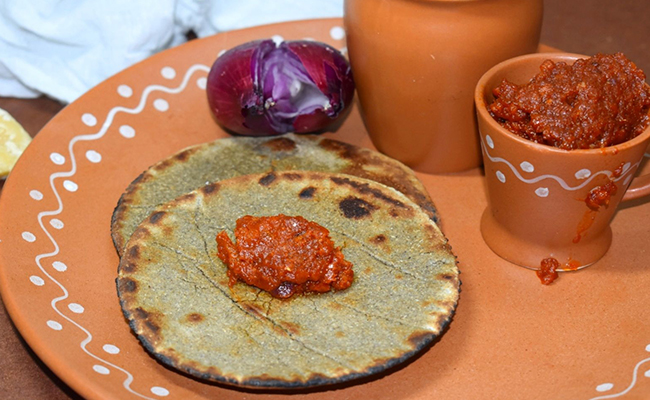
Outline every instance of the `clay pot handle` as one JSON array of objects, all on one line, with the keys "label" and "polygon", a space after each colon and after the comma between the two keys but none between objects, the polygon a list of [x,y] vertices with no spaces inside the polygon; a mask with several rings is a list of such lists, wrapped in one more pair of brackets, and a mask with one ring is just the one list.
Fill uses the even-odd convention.
[{"label": "clay pot handle", "polygon": [[640,198],[645,196],[650,195],[650,173],[648,173],[634,178],[631,184],[624,195],[621,201],[626,201]]}]

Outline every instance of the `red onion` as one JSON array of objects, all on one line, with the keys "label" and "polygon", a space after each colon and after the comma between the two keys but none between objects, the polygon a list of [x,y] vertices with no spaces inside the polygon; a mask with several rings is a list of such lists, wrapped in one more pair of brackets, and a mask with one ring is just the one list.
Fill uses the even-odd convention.
[{"label": "red onion", "polygon": [[257,136],[273,135],[291,132],[302,133],[318,131],[337,120],[351,104],[354,91],[354,84],[349,64],[339,51],[326,44],[312,41],[286,41],[277,45],[271,40],[260,40],[246,43],[229,50],[219,57],[213,65],[207,79],[207,95],[210,107],[218,123],[229,130],[242,135]]}]

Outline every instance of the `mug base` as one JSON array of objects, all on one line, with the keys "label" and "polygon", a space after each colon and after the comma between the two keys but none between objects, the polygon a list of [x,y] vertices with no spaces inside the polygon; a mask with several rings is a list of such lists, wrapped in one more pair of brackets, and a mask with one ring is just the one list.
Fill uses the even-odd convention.
[{"label": "mug base", "polygon": [[573,271],[585,268],[593,264],[604,256],[610,247],[612,239],[612,232],[609,226],[596,237],[591,237],[578,243],[569,242],[565,244],[546,243],[516,236],[497,222],[487,207],[482,216],[480,227],[482,236],[485,242],[494,253],[509,262],[533,270],[539,270],[542,260],[549,258],[555,258],[563,266],[556,271]]}]

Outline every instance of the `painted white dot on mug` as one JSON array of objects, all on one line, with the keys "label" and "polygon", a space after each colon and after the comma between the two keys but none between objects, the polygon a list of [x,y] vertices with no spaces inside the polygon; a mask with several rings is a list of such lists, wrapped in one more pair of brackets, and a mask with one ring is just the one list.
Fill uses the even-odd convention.
[{"label": "painted white dot on mug", "polygon": [[64,223],[60,220],[56,218],[54,218],[50,220],[50,225],[54,228],[59,230],[63,228],[64,227]]},{"label": "painted white dot on mug", "polygon": [[202,77],[197,80],[197,86],[201,89],[206,89],[207,85],[207,79],[206,77]]},{"label": "painted white dot on mug", "polygon": [[53,268],[58,271],[61,272],[63,272],[67,270],[67,265],[62,262],[58,261],[54,261],[52,264]]},{"label": "painted white dot on mug", "polygon": [[122,136],[126,138],[133,138],[135,135],[135,129],[128,125],[122,125],[121,127],[120,125],[119,131]]},{"label": "painted white dot on mug", "polygon": [[69,310],[77,314],[80,314],[84,312],[85,311],[84,307],[79,304],[75,303],[70,303],[68,306]]},{"label": "painted white dot on mug", "polygon": [[626,162],[628,163],[625,163],[623,167],[622,172],[623,173],[627,172],[630,168],[631,167],[631,163],[630,162]]},{"label": "painted white dot on mug", "polygon": [[35,235],[33,233],[26,231],[21,235],[24,240],[31,243],[35,241],[36,239]]},{"label": "painted white dot on mug", "polygon": [[155,386],[150,389],[152,393],[158,396],[164,397],[169,395],[170,393],[168,390],[162,387]]},{"label": "painted white dot on mug", "polygon": [[280,45],[284,40],[284,38],[280,35],[273,35],[271,39],[275,42],[276,45]]},{"label": "painted white dot on mug", "polygon": [[525,161],[520,164],[521,169],[525,172],[532,173],[530,172],[534,172],[534,166],[529,162]]},{"label": "painted white dot on mug", "polygon": [[86,125],[91,127],[96,125],[97,124],[97,120],[95,116],[92,114],[88,113],[84,113],[81,118],[82,122]]},{"label": "painted white dot on mug", "polygon": [[62,326],[61,324],[57,322],[52,320],[48,320],[46,323],[50,328],[57,331],[61,331],[62,330]]},{"label": "painted white dot on mug", "polygon": [[647,352],[650,352],[650,344],[648,344],[645,349]]},{"label": "painted white dot on mug", "polygon": [[44,196],[43,195],[40,191],[36,190],[31,190],[29,194],[31,198],[37,201],[38,201],[42,200]]},{"label": "painted white dot on mug", "polygon": [[67,191],[72,192],[76,192],[78,189],[78,185],[74,182],[70,180],[65,180],[63,184],[64,187]]},{"label": "painted white dot on mug", "polygon": [[101,154],[94,150],[88,150],[85,155],[88,160],[93,163],[99,163],[102,159],[102,158]]},{"label": "painted white dot on mug", "polygon": [[492,149],[494,149],[494,144],[493,140],[490,135],[486,135],[486,142],[488,146]]},{"label": "painted white dot on mug", "polygon": [[118,86],[117,91],[120,96],[127,98],[131,97],[133,95],[133,91],[131,87],[127,85],[123,84]]},{"label": "painted white dot on mug", "polygon": [[62,165],[64,164],[66,160],[64,156],[56,152],[54,152],[50,154],[50,159],[54,164],[58,165]]},{"label": "painted white dot on mug", "polygon": [[644,374],[645,377],[649,377],[650,379],[650,370],[647,370]]},{"label": "painted white dot on mug", "polygon": [[162,99],[155,99],[153,103],[154,108],[162,112],[167,111],[169,108],[169,104],[166,100]]},{"label": "painted white dot on mug", "polygon": [[596,391],[601,392],[603,392],[611,390],[614,386],[612,383],[605,383],[600,385],[599,384],[596,388]]},{"label": "painted white dot on mug", "polygon": [[581,169],[575,173],[575,177],[578,179],[585,179],[591,176],[592,172],[588,169]]},{"label": "painted white dot on mug", "polygon": [[500,171],[497,171],[496,174],[497,178],[500,182],[504,183],[506,182],[506,178],[504,174]]},{"label": "painted white dot on mug", "polygon": [[332,39],[337,40],[341,40],[346,37],[345,36],[345,31],[342,27],[338,26],[335,26],[330,29],[330,35]]},{"label": "painted white dot on mug", "polygon": [[172,79],[176,76],[176,72],[172,67],[166,66],[164,67],[163,67],[161,71],[161,75],[166,79]]},{"label": "painted white dot on mug", "polygon": [[114,354],[119,354],[120,350],[118,347],[110,344],[105,344],[102,348],[106,353],[116,355]]},{"label": "painted white dot on mug", "polygon": [[99,365],[94,365],[93,368],[94,371],[100,374],[104,375],[108,375],[110,372],[111,371],[107,368],[103,366]]},{"label": "painted white dot on mug", "polygon": [[540,197],[547,197],[549,194],[549,189],[545,187],[540,187],[535,190],[535,194]]},{"label": "painted white dot on mug", "polygon": [[42,278],[38,276],[32,275],[30,278],[30,280],[34,285],[38,286],[42,286],[46,283],[45,282]]}]

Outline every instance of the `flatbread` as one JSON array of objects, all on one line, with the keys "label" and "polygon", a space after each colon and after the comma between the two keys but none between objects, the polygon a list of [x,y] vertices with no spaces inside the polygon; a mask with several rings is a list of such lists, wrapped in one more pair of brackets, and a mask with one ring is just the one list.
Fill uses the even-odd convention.
[{"label": "flatbread", "polygon": [[208,183],[242,175],[283,170],[305,170],[344,173],[376,181],[399,190],[419,205],[435,223],[439,222],[438,214],[426,190],[411,169],[399,162],[377,152],[319,136],[312,136],[288,134],[270,138],[237,137],[221,139],[208,143],[191,147],[153,165],[132,182],[121,197],[113,214],[111,227],[114,244],[120,256],[127,241],[140,222],[146,218],[157,206]]},{"label": "flatbread", "polygon": [[[278,388],[310,387],[346,381],[382,371],[407,359],[429,344],[449,323],[459,296],[459,280],[455,257],[442,233],[422,209],[400,192],[372,181],[343,174],[297,171],[242,176],[207,185],[159,207],[137,228],[128,243],[119,265],[117,287],[123,312],[144,347],[163,363],[199,378],[247,387]],[[229,287],[225,266],[217,256],[215,235],[225,229],[232,238],[236,220],[246,214],[260,216],[278,215],[300,215],[329,229],[332,239],[354,266],[355,278],[351,287],[343,291],[295,296],[285,300],[273,298],[266,292],[243,283]]]}]

